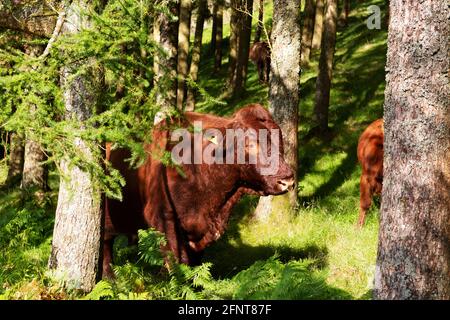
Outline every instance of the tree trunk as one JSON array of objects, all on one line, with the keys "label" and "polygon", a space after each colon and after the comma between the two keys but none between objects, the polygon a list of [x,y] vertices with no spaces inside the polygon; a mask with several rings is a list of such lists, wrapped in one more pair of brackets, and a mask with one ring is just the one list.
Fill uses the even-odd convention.
[{"label": "tree trunk", "polygon": [[314,0],[306,0],[305,7],[305,13],[302,33],[301,64],[303,66],[308,66],[310,61],[310,57],[312,41],[313,34],[314,22],[315,9]]},{"label": "tree trunk", "polygon": [[215,39],[214,53],[215,59],[214,68],[217,73],[220,70],[222,62],[222,51],[223,29],[223,1],[221,0],[217,2],[217,12],[215,16],[215,22],[216,26]]},{"label": "tree trunk", "polygon": [[237,96],[241,94],[244,90],[247,77],[248,69],[249,52],[250,48],[251,32],[251,28],[253,4],[253,0],[247,0],[245,1],[241,1],[239,8],[238,29],[239,27],[238,45],[237,58],[235,72],[233,79],[231,96]]},{"label": "tree trunk", "polygon": [[227,85],[227,95],[232,95],[232,89],[236,80],[236,68],[238,57],[239,47],[238,49],[239,41],[239,37],[240,29],[238,25],[239,21],[239,11],[237,10],[240,6],[239,4],[241,0],[231,0],[231,5],[230,12],[231,10],[230,25],[230,40],[229,65]]},{"label": "tree trunk", "polygon": [[[23,171],[22,177],[21,188],[25,191],[34,189],[36,198],[42,201],[47,185],[47,167],[42,163],[46,160],[46,156],[39,143],[27,136],[25,147]],[[38,57],[44,50],[43,46],[26,45],[25,52],[29,57]],[[30,106],[30,112],[35,114],[36,107],[34,106]]]},{"label": "tree trunk", "polygon": [[350,1],[348,0],[343,0],[342,2],[342,6],[338,21],[340,26],[347,26],[348,24],[348,18],[350,10]]},{"label": "tree trunk", "polygon": [[[193,82],[197,82],[198,76],[199,65],[201,57],[202,42],[204,25],[205,16],[207,8],[207,0],[199,0],[197,17],[195,30],[195,34],[194,45],[192,51],[192,58],[191,60],[189,76]],[[193,87],[189,87],[188,91],[186,107],[186,111],[194,111],[195,107],[197,90]]]},{"label": "tree trunk", "polygon": [[[154,31],[154,38],[161,48],[167,54],[163,55],[156,53],[154,57],[154,68],[155,72],[154,83],[161,89],[156,91],[156,102],[159,106],[160,110],[155,117],[155,123],[156,123],[165,118],[170,110],[176,106],[177,80],[176,82],[177,72],[177,54],[178,32],[178,22],[171,20],[169,16],[163,13],[159,13],[155,20]],[[178,0],[169,0],[168,7],[173,15],[178,16]]]},{"label": "tree trunk", "polygon": [[[298,145],[298,112],[300,84],[300,51],[301,41],[299,21],[300,9],[300,5],[299,1],[284,0],[274,0],[273,27],[271,36],[272,50],[271,72],[269,92],[270,107],[269,109],[273,116],[275,121],[280,125],[284,142],[284,154],[286,161],[294,171],[296,182],[298,163],[297,155]],[[297,203],[297,189],[295,186],[294,190],[283,196],[270,197],[261,197],[255,212],[255,217],[260,220],[265,220],[269,216],[271,212],[280,211],[290,211]]]},{"label": "tree trunk", "polygon": [[8,170],[7,179],[5,184],[9,184],[17,182],[23,171],[24,157],[24,141],[23,136],[14,132],[10,134],[10,147],[8,163]]},{"label": "tree trunk", "polygon": [[178,75],[177,98],[177,108],[182,111],[184,100],[186,87],[185,86],[186,78],[189,70],[188,57],[189,52],[190,30],[191,0],[180,0],[178,42],[178,56],[177,71]]},{"label": "tree trunk", "polygon": [[374,297],[378,299],[450,299],[450,118],[449,55],[450,50],[447,0],[433,1],[391,0],[391,22],[389,27],[385,100],[384,107],[385,138],[384,157],[384,175]]},{"label": "tree trunk", "polygon": [[36,189],[38,198],[42,198],[44,192],[47,188],[47,167],[42,163],[46,160],[46,156],[39,143],[36,142],[31,139],[27,139],[25,147],[25,152],[23,170],[22,180],[21,187],[24,190],[32,189]]},{"label": "tree trunk", "polygon": [[315,18],[314,23],[314,32],[312,42],[312,49],[317,50],[321,47],[321,40],[323,32],[324,7],[324,0],[316,0]]},{"label": "tree trunk", "polygon": [[33,36],[46,37],[50,37],[54,29],[57,19],[57,14],[52,8],[52,6],[58,8],[62,1],[21,1],[21,3],[14,3],[11,10],[8,10],[6,6],[0,7],[0,27],[2,28],[19,31]]},{"label": "tree trunk", "polygon": [[333,60],[335,51],[336,35],[337,9],[337,0],[327,0],[324,32],[322,40],[319,64],[319,72],[316,83],[315,106],[315,115],[320,134],[325,134],[328,130],[328,113],[330,98],[330,94],[333,66]]},{"label": "tree trunk", "polygon": [[264,24],[264,0],[259,0],[258,17],[258,22],[255,34],[254,42],[259,42],[261,38],[262,33]]},{"label": "tree trunk", "polygon": [[217,15],[219,6],[219,2],[218,0],[214,0],[213,2],[212,15],[212,28],[210,46],[210,51],[211,53],[215,53],[216,47],[217,24]]},{"label": "tree trunk", "polygon": [[[95,284],[98,269],[101,232],[101,196],[90,173],[75,165],[71,165],[69,159],[62,159],[59,166],[61,171],[60,186],[56,212],[51,255],[49,261],[49,268],[54,270],[54,275],[64,281],[66,287],[79,289],[85,291],[90,291]],[[61,84],[65,87],[64,96],[66,119],[78,120],[82,123],[90,118],[94,109],[99,89],[93,66],[91,72],[91,76],[79,75],[73,78],[77,68],[84,64],[94,64],[93,61],[81,61],[74,65],[68,65],[61,70]],[[80,10],[85,10],[89,5],[87,0],[74,0],[67,9],[67,20],[71,23],[65,23],[61,32],[66,34],[75,33],[88,25],[85,17],[81,17]],[[73,142],[82,157],[93,162],[93,150],[80,138],[76,138]]]}]

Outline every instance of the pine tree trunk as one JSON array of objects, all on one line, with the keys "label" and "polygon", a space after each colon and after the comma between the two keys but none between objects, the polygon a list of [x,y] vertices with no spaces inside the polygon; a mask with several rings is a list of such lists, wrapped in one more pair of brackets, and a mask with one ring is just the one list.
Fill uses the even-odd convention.
[{"label": "pine tree trunk", "polygon": [[227,88],[226,90],[229,97],[232,93],[232,89],[236,80],[236,67],[238,58],[239,46],[238,48],[239,42],[240,29],[238,25],[239,23],[239,11],[236,9],[240,8],[240,0],[231,0],[231,5],[230,12],[231,10],[230,25],[230,41],[229,64],[228,77],[227,84]]},{"label": "pine tree trunk", "polygon": [[180,0],[178,42],[178,56],[177,71],[178,75],[177,98],[177,108],[182,110],[184,101],[186,87],[185,84],[187,75],[189,70],[188,57],[189,52],[190,30],[191,0]]},{"label": "pine tree trunk", "polygon": [[10,147],[8,163],[8,170],[7,179],[5,184],[15,183],[17,180],[20,181],[19,178],[23,172],[24,156],[24,141],[23,136],[14,132],[10,134]]},{"label": "pine tree trunk", "polygon": [[[45,154],[39,143],[38,143],[27,136],[24,155],[24,161],[22,177],[21,188],[25,191],[34,189],[36,198],[41,200],[47,187],[47,169],[43,163],[46,159]],[[36,57],[43,53],[44,48],[41,46],[27,45],[24,52],[31,57]],[[31,113],[35,113],[36,107],[31,105],[30,110]]]},{"label": "pine tree trunk", "polygon": [[[301,41],[299,21],[300,9],[300,5],[299,1],[284,0],[274,0],[273,27],[271,36],[272,50],[271,72],[269,92],[270,107],[269,109],[275,120],[280,126],[284,142],[284,154],[286,161],[291,167],[295,174],[295,182],[297,179],[297,173],[298,161],[297,157],[298,143],[298,116],[300,73],[300,51]],[[257,219],[265,221],[272,212],[279,211],[290,211],[297,203],[297,189],[296,187],[286,195],[273,197],[261,197],[254,214]]]},{"label": "pine tree trunk", "polygon": [[337,0],[328,0],[327,3],[324,30],[321,47],[319,66],[319,72],[316,83],[315,106],[315,115],[320,134],[325,134],[328,130],[328,112],[330,100],[330,94],[333,66],[333,60],[335,51],[336,35],[337,9]]},{"label": "pine tree trunk", "polygon": [[36,189],[38,198],[42,198],[44,192],[47,188],[47,168],[43,163],[46,159],[45,153],[43,151],[40,144],[30,139],[27,139],[25,147],[25,152],[23,170],[21,189],[26,190]]},{"label": "pine tree trunk", "polygon": [[384,173],[377,264],[376,268],[374,298],[379,299],[450,299],[450,127],[449,46],[450,31],[447,2],[443,0],[435,1],[391,0],[391,22],[389,27],[385,100],[384,109],[385,136],[384,153]]},{"label": "pine tree trunk", "polygon": [[321,47],[321,40],[323,32],[324,16],[324,0],[316,0],[315,18],[314,23],[314,32],[312,42],[312,49],[317,50]]},{"label": "pine tree trunk", "polygon": [[[207,8],[207,0],[199,0],[197,17],[195,31],[194,43],[192,51],[192,57],[190,67],[189,76],[193,82],[197,82],[198,76],[199,65],[201,57],[201,53],[203,33],[205,16]],[[189,87],[188,92],[186,106],[186,111],[194,111],[195,107],[197,90],[195,88]]]},{"label": "pine tree trunk", "polygon": [[236,68],[236,75],[233,90],[233,96],[237,96],[241,94],[245,90],[245,86],[248,72],[249,50],[250,50],[252,14],[253,6],[253,0],[247,0],[242,3],[240,15],[241,29],[239,37],[238,54],[238,58]]},{"label": "pine tree trunk", "polygon": [[211,53],[215,53],[216,47],[217,27],[217,15],[219,6],[219,2],[218,0],[214,0],[213,2],[212,15],[212,28],[210,46],[210,51]]},{"label": "pine tree trunk", "polygon": [[259,0],[258,15],[258,22],[255,34],[254,42],[259,42],[261,38],[262,33],[264,24],[264,0]]},{"label": "pine tree trunk", "polygon": [[214,64],[214,68],[217,73],[220,69],[222,64],[222,52],[223,30],[223,1],[221,0],[217,2],[217,12],[215,18],[216,27],[215,38],[214,56],[215,56]]},{"label": "pine tree trunk", "polygon": [[58,5],[63,1],[16,1],[10,6],[0,6],[0,27],[3,28],[18,31],[30,35],[41,37],[50,37],[54,29],[57,19],[57,15],[55,15],[52,5],[58,8]]},{"label": "pine tree trunk", "polygon": [[342,2],[342,6],[340,14],[338,19],[339,23],[339,25],[343,26],[347,26],[348,24],[348,18],[350,10],[350,1],[348,0],[343,0]]},{"label": "pine tree trunk", "polygon": [[[155,71],[154,84],[160,88],[156,93],[156,103],[160,106],[160,110],[155,117],[155,123],[156,123],[165,118],[170,109],[174,108],[176,106],[177,84],[176,78],[177,76],[177,55],[178,33],[178,22],[171,20],[169,16],[163,13],[159,13],[155,20],[154,29],[154,38],[161,48],[167,54],[163,55],[155,54],[154,61],[154,69]],[[169,0],[168,7],[172,14],[178,16],[178,0]]]},{"label": "pine tree trunk", "polygon": [[315,9],[314,0],[306,0],[305,7],[304,12],[305,10],[304,22],[302,32],[302,37],[301,60],[301,65],[305,67],[309,65],[310,59],[312,41],[314,24]]},{"label": "pine tree trunk", "polygon": [[[90,173],[75,165],[70,165],[69,159],[61,159],[59,166],[61,173],[60,187],[56,212],[51,255],[49,261],[49,268],[53,270],[55,276],[63,281],[67,287],[79,289],[85,291],[90,291],[95,284],[98,269],[101,232],[101,217],[100,194]],[[91,76],[81,75],[71,78],[81,64],[93,64],[93,61],[82,61],[74,65],[67,65],[61,71],[61,84],[65,87],[64,96],[66,119],[76,119],[82,123],[90,118],[95,107],[99,87],[93,67],[90,72]],[[74,0],[67,10],[67,20],[71,23],[65,23],[61,32],[66,34],[78,32],[82,26],[87,27],[88,23],[85,17],[81,17],[80,10],[86,10],[89,5],[87,0]],[[92,156],[93,150],[80,138],[76,138],[73,142],[82,157],[93,161]]]}]

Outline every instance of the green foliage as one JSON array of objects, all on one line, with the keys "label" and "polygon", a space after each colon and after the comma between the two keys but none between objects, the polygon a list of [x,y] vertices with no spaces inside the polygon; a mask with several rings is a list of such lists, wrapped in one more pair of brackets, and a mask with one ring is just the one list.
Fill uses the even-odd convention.
[{"label": "green foliage", "polygon": [[[156,52],[163,53],[151,39],[149,25],[156,11],[165,9],[163,4],[152,1],[113,0],[99,13],[93,10],[79,13],[90,18],[90,27],[70,35],[59,35],[47,57],[36,57],[23,53],[21,49],[24,45],[31,46],[47,45],[45,41],[40,40],[29,42],[22,40],[15,46],[10,46],[10,41],[0,41],[0,106],[0,128],[25,134],[29,138],[39,142],[50,156],[49,160],[57,163],[63,158],[91,173],[97,179],[97,185],[111,197],[120,198],[120,189],[124,182],[116,171],[103,161],[102,145],[106,142],[111,142],[114,147],[125,147],[131,151],[130,162],[132,166],[141,163],[146,157],[141,141],[149,142],[154,116],[158,110],[155,101],[155,89],[153,85],[153,57]],[[65,117],[64,92],[77,78],[99,78],[103,83],[102,88],[89,88],[97,91],[99,98],[93,103],[88,103],[87,107],[91,108],[92,117],[82,122]],[[84,156],[76,143],[77,139],[82,139],[94,153],[93,158]],[[62,69],[71,70],[72,75],[65,84],[60,84],[60,73]]]},{"label": "green foliage", "polygon": [[0,294],[5,289],[17,283],[31,280],[36,277],[43,277],[44,272],[50,248],[51,236],[53,228],[53,212],[52,208],[48,206],[42,207],[34,202],[30,201],[22,203],[19,192],[7,193],[0,192],[1,199],[0,206],[0,266],[0,282],[4,286],[0,288]]},{"label": "green foliage", "polygon": [[166,257],[168,269],[164,266],[165,262],[159,246],[166,244],[166,241],[163,235],[153,229],[139,231],[139,259],[136,264],[128,261],[121,265],[117,265],[113,267],[116,278],[114,281],[103,281],[99,282],[91,293],[84,298],[87,299],[121,299],[198,299],[203,297],[201,289],[206,287],[211,283],[212,279],[210,272],[211,264],[207,263],[197,267],[190,267],[186,265],[177,263],[171,256]]}]

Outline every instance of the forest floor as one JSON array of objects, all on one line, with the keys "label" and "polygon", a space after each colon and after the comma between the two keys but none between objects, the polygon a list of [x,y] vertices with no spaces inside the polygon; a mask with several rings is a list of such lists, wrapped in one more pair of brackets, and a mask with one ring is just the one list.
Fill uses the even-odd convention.
[{"label": "forest floor", "polygon": [[[381,30],[369,30],[366,25],[369,4],[377,4],[385,13],[385,1],[373,0],[368,3],[354,1],[348,27],[339,27],[331,96],[330,115],[331,139],[325,142],[309,134],[312,125],[318,55],[314,53],[310,67],[302,69],[299,136],[299,208],[290,214],[275,214],[266,222],[257,222],[250,216],[257,203],[257,198],[248,195],[234,209],[228,230],[219,241],[207,249],[204,261],[212,263],[210,284],[203,296],[211,298],[261,299],[370,299],[374,276],[377,244],[379,202],[375,203],[368,214],[366,224],[361,231],[356,228],[359,205],[359,185],[360,167],[357,162],[356,149],[359,136],[368,124],[382,116],[384,96],[386,44],[387,34],[383,14]],[[22,202],[18,189],[0,190],[0,296],[6,292],[16,298],[33,298],[38,287],[35,282],[45,278],[46,265],[50,251],[53,217],[57,191],[57,177],[53,175],[52,191],[46,209],[40,209],[31,202]],[[268,106],[267,87],[259,84],[255,67],[251,63],[246,93],[238,99],[228,101],[225,106],[215,105],[210,100],[198,103],[198,111],[227,115],[245,104],[258,102]],[[227,76],[227,52],[224,52],[224,65],[219,73],[213,73],[213,59],[209,49],[210,30],[205,29],[203,58],[200,70],[200,84],[212,97],[219,97]],[[272,7],[266,7],[266,21],[270,23]],[[4,163],[0,163],[0,182],[5,175]],[[224,29],[226,38],[230,30]]]}]

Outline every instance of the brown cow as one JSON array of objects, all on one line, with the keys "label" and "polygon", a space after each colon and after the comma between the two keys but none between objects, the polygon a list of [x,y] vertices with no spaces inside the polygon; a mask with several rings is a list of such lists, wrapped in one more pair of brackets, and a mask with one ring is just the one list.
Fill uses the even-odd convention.
[{"label": "brown cow", "polygon": [[384,136],[383,119],[378,119],[369,125],[361,135],[358,144],[357,153],[358,159],[362,167],[362,173],[360,179],[360,213],[358,222],[358,226],[362,227],[364,223],[366,213],[371,205],[373,195],[381,195],[383,175],[383,144]]},{"label": "brown cow", "polygon": [[[245,194],[274,195],[285,193],[294,186],[293,172],[285,162],[283,156],[283,144],[279,127],[274,121],[268,111],[258,104],[252,104],[241,109],[230,118],[225,118],[191,112],[186,112],[183,119],[175,120],[179,127],[186,128],[200,121],[204,130],[214,128],[224,133],[228,129],[249,131],[263,129],[273,129],[280,133],[279,143],[272,144],[268,155],[278,156],[278,166],[272,175],[262,175],[262,163],[251,164],[247,159],[251,153],[261,147],[260,138],[251,146],[247,145],[250,139],[245,140],[244,152],[246,157],[245,163],[220,164],[216,163],[181,164],[179,169],[173,166],[164,166],[158,158],[162,151],[174,151],[176,146],[171,140],[171,133],[163,123],[153,130],[152,144],[146,146],[146,150],[150,155],[145,164],[136,169],[130,169],[125,159],[129,158],[129,152],[122,149],[114,150],[107,146],[107,158],[114,167],[118,169],[126,180],[126,185],[123,190],[123,202],[107,199],[105,205],[105,229],[103,259],[103,276],[111,276],[112,249],[114,237],[119,234],[135,235],[139,229],[155,228],[166,235],[167,245],[164,250],[170,250],[178,261],[188,264],[196,263],[202,251],[210,244],[221,236],[225,230],[232,207]],[[221,140],[214,137],[210,139],[201,138],[201,146],[193,142],[188,153],[196,148],[202,150],[219,145],[226,146],[223,157],[231,151],[226,143],[227,136]],[[267,139],[275,141],[271,130]],[[187,135],[194,136],[196,131],[190,130]],[[195,156],[186,154],[190,160]]]},{"label": "brown cow", "polygon": [[266,42],[255,42],[252,46],[250,50],[249,55],[250,60],[256,64],[259,78],[260,82],[264,83],[268,83],[269,79],[271,59],[271,52],[269,44]]}]

